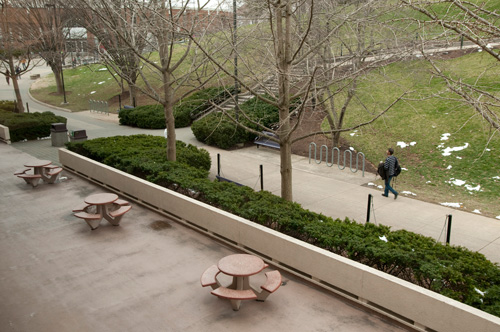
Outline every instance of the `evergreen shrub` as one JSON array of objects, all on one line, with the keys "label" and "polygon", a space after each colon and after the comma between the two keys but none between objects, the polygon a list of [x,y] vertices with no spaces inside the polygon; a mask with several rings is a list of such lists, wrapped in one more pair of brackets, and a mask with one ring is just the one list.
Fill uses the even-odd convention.
[{"label": "evergreen shrub", "polygon": [[[204,89],[194,93],[190,96],[178,102],[174,107],[175,128],[187,127],[191,125],[193,119],[210,107],[214,103],[219,103],[228,98],[230,92],[222,87],[213,87]],[[141,106],[131,109],[122,109],[119,113],[119,118],[120,124],[147,129],[162,129],[166,127],[166,124],[163,105],[157,104],[155,105],[149,105]]]},{"label": "evergreen shrub", "polygon": [[[256,137],[256,135],[246,131],[238,126],[221,112],[215,112],[193,123],[191,127],[194,134],[198,141],[224,149],[228,149],[238,144],[253,141]],[[241,111],[245,113],[250,119],[250,121],[241,115],[239,118],[242,124],[259,132],[272,125],[279,122],[279,112],[278,108],[257,98],[253,98],[240,105]],[[234,118],[235,116],[235,110],[227,112]],[[265,98],[271,98],[266,95]]]},{"label": "evergreen shrub", "polygon": [[67,118],[60,116],[56,116],[53,112],[33,113],[13,113],[13,112],[0,109],[0,124],[1,124],[9,128],[11,140],[13,142],[24,140],[33,140],[39,138],[48,137],[51,133],[51,123],[67,123]]}]

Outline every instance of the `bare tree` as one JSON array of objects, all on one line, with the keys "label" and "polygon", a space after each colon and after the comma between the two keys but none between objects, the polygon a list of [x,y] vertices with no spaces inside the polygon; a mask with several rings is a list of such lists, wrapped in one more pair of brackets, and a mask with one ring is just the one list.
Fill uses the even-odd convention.
[{"label": "bare tree", "polygon": [[1,8],[0,19],[0,33],[2,37],[0,40],[0,73],[4,75],[8,83],[12,82],[16,99],[16,108],[18,112],[23,113],[24,107],[21,94],[19,88],[18,79],[25,73],[30,70],[32,63],[29,46],[21,39],[23,27],[18,21],[13,19],[20,10],[20,8],[12,7],[8,0],[0,1]]},{"label": "bare tree", "polygon": [[[147,32],[144,28],[144,24],[138,21],[139,14],[135,12],[134,8],[128,8],[128,1],[105,1],[100,8],[100,13],[77,6],[78,10],[74,10],[72,1],[67,3],[67,9],[73,12],[72,18],[74,22],[80,26],[85,27],[97,40],[99,44],[96,51],[99,52],[101,61],[113,72],[119,74],[119,78],[113,76],[121,88],[123,94],[125,90],[123,81],[127,82],[128,86],[130,103],[134,104],[137,89],[135,88],[140,72],[141,61],[139,57],[136,53],[142,54],[146,45],[146,39],[142,37]],[[120,37],[114,31],[120,31]],[[115,15],[120,12],[120,16]]]},{"label": "bare tree", "polygon": [[62,74],[64,60],[66,56],[65,46],[66,32],[70,20],[70,16],[68,12],[62,8],[62,4],[55,0],[16,0],[16,6],[20,9],[16,11],[16,19],[22,28],[23,42],[28,45],[31,51],[36,53],[45,60],[46,64],[50,67],[54,75],[58,94],[64,94]]},{"label": "bare tree", "polygon": [[[257,122],[251,120],[249,115],[241,112],[239,118],[244,118],[263,130],[275,134],[267,137],[279,143],[280,151],[281,197],[287,200],[293,200],[291,152],[292,143],[318,133],[313,133],[300,137],[291,136],[300,125],[318,91],[323,91],[333,84],[343,82],[350,77],[354,77],[364,71],[363,67],[353,65],[354,55],[335,58],[328,48],[332,46],[332,37],[357,20],[364,9],[377,3],[379,1],[368,0],[356,6],[344,6],[342,11],[338,10],[339,2],[315,0],[302,1],[290,0],[264,0],[255,2],[251,6],[260,6],[258,23],[248,27],[237,35],[244,35],[234,46],[229,36],[225,42],[226,49],[221,45],[205,45],[197,40],[195,35],[190,36],[209,58],[227,75],[237,80],[242,87],[257,98],[278,108],[279,112],[279,122],[276,128],[265,128]],[[244,78],[234,75],[231,69],[234,64],[229,65],[220,63],[220,58],[228,59],[230,53],[238,53],[238,62],[247,76]],[[332,128],[332,132],[346,131],[373,122],[392,107],[394,103],[373,115],[372,119],[349,128]],[[245,127],[238,118],[230,113],[225,113],[238,125],[257,135],[263,135],[260,131]],[[291,111],[292,102],[299,99],[300,103]],[[342,68],[346,68],[343,75],[338,75]],[[325,22],[329,22],[329,28],[325,30]],[[245,53],[249,49],[253,49],[252,54]],[[325,5],[318,10],[320,3]],[[297,117],[294,121],[290,120],[293,116]],[[245,44],[241,41],[245,37]],[[244,51],[238,50],[245,47]]]},{"label": "bare tree", "polygon": [[[213,76],[214,72],[210,74],[202,68],[206,63],[193,47],[191,41],[182,42],[189,35],[203,36],[210,25],[211,17],[204,13],[204,4],[187,1],[167,1],[153,0],[149,1],[135,0],[74,0],[73,7],[91,11],[92,15],[98,18],[102,29],[106,29],[107,33],[113,36],[109,38],[123,50],[127,50],[133,59],[139,59],[140,64],[137,68],[141,82],[135,82],[130,75],[122,69],[117,71],[128,83],[163,106],[166,121],[167,135],[167,160],[176,161],[176,144],[175,121],[173,113],[173,107],[181,98],[206,85]],[[150,51],[145,53],[143,45]],[[113,63],[117,68],[119,63]]]},{"label": "bare tree", "polygon": [[[500,35],[500,14],[498,10],[498,3],[493,1],[479,2],[456,0],[442,0],[426,1],[400,0],[402,4],[424,15],[424,19],[414,19],[423,29],[434,26],[442,27],[444,33],[455,35],[456,39],[462,38],[477,46],[481,50],[488,54],[500,63],[500,52],[492,47],[491,43],[498,42]],[[423,53],[433,67],[433,74],[442,79],[447,85],[448,89],[454,93],[464,102],[469,105],[496,130],[500,129],[500,97],[477,84],[469,84],[461,80],[458,74],[444,72],[422,48]],[[479,78],[482,73],[478,73]]]}]

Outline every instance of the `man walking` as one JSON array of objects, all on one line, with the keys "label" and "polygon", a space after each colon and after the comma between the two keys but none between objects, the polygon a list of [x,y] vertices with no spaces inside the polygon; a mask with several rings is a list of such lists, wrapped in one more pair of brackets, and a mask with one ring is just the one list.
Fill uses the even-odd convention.
[{"label": "man walking", "polygon": [[397,160],[395,156],[393,156],[394,151],[391,147],[387,151],[387,157],[384,163],[384,167],[386,175],[385,180],[385,185],[384,194],[381,195],[387,198],[390,190],[394,195],[394,199],[397,199],[398,195],[398,191],[397,193],[390,185],[390,183],[395,174],[395,172]]}]

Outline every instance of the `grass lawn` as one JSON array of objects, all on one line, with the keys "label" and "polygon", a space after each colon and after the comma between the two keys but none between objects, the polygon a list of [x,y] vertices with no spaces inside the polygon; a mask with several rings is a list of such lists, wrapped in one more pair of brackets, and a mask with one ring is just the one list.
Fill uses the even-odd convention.
[{"label": "grass lawn", "polygon": [[[430,75],[428,62],[416,60],[391,65],[378,72],[370,74],[359,86],[358,103],[348,111],[346,127],[368,119],[371,111],[382,109],[404,91],[414,90],[405,100],[400,102],[381,119],[375,123],[351,133],[343,135],[355,149],[364,153],[368,159],[376,165],[385,158],[384,153],[388,147],[393,147],[404,169],[401,175],[397,178],[396,189],[418,199],[440,203],[458,203],[461,209],[492,217],[500,216],[500,136],[492,130],[487,122],[469,106],[465,105],[454,95],[449,93],[445,85],[441,80]],[[500,95],[500,67],[491,57],[481,53],[476,53],[458,58],[439,62],[444,71],[459,74],[469,83],[476,82],[491,93]],[[375,184],[383,185],[381,180]]]}]

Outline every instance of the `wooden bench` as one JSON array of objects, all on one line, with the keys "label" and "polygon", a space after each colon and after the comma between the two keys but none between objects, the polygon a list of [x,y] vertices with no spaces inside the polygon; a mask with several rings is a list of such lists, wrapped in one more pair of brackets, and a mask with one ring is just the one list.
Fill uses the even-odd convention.
[{"label": "wooden bench", "polygon": [[210,293],[219,297],[219,298],[228,299],[230,300],[232,307],[234,311],[238,311],[242,300],[252,300],[257,299],[257,295],[250,289],[246,290],[238,290],[230,289],[222,286],[210,292]]},{"label": "wooden bench", "polygon": [[55,183],[59,177],[59,176],[63,169],[60,167],[56,167],[54,168],[50,168],[50,169],[46,174],[47,178],[48,176],[48,180],[47,182],[51,184]]},{"label": "wooden bench", "polygon": [[202,287],[204,287],[211,286],[214,290],[220,287],[220,284],[216,278],[220,271],[216,265],[212,265],[212,266],[205,270],[205,271],[202,275],[200,280]]},{"label": "wooden bench", "polygon": [[112,203],[116,204],[120,206],[124,206],[129,205],[131,204],[129,202],[122,199],[118,199]]},{"label": "wooden bench", "polygon": [[94,230],[99,227],[100,222],[102,218],[102,216],[98,214],[92,214],[85,212],[79,212],[74,214],[77,218],[84,219],[93,231]]},{"label": "wooden bench", "polygon": [[72,212],[88,212],[87,209],[91,206],[93,205],[91,205],[86,203],[82,203],[82,204],[72,210]]},{"label": "wooden bench", "polygon": [[270,294],[274,292],[280,287],[282,282],[282,278],[280,272],[276,270],[265,273],[266,277],[266,281],[265,284],[261,286],[262,291],[257,295],[257,300],[260,301],[265,301],[265,300]]},{"label": "wooden bench", "polygon": [[31,171],[31,168],[23,168],[25,169],[21,169],[14,172],[14,175],[21,175],[26,173],[27,172]]},{"label": "wooden bench", "polygon": [[264,146],[277,149],[281,149],[279,143],[272,140],[266,136],[269,136],[278,139],[278,136],[271,132],[266,131],[262,131],[262,132],[265,136],[260,136],[255,139],[253,143],[257,145],[257,149],[260,146]]},{"label": "wooden bench", "polygon": [[42,177],[40,174],[19,174],[21,175],[16,175],[20,178],[24,179],[27,184],[31,184],[34,187],[36,187]]},{"label": "wooden bench", "polygon": [[111,218],[109,219],[107,219],[111,224],[115,226],[119,226],[119,224],[124,214],[128,212],[132,207],[131,205],[123,205],[125,206],[121,206],[119,209],[112,211],[108,213]]}]

